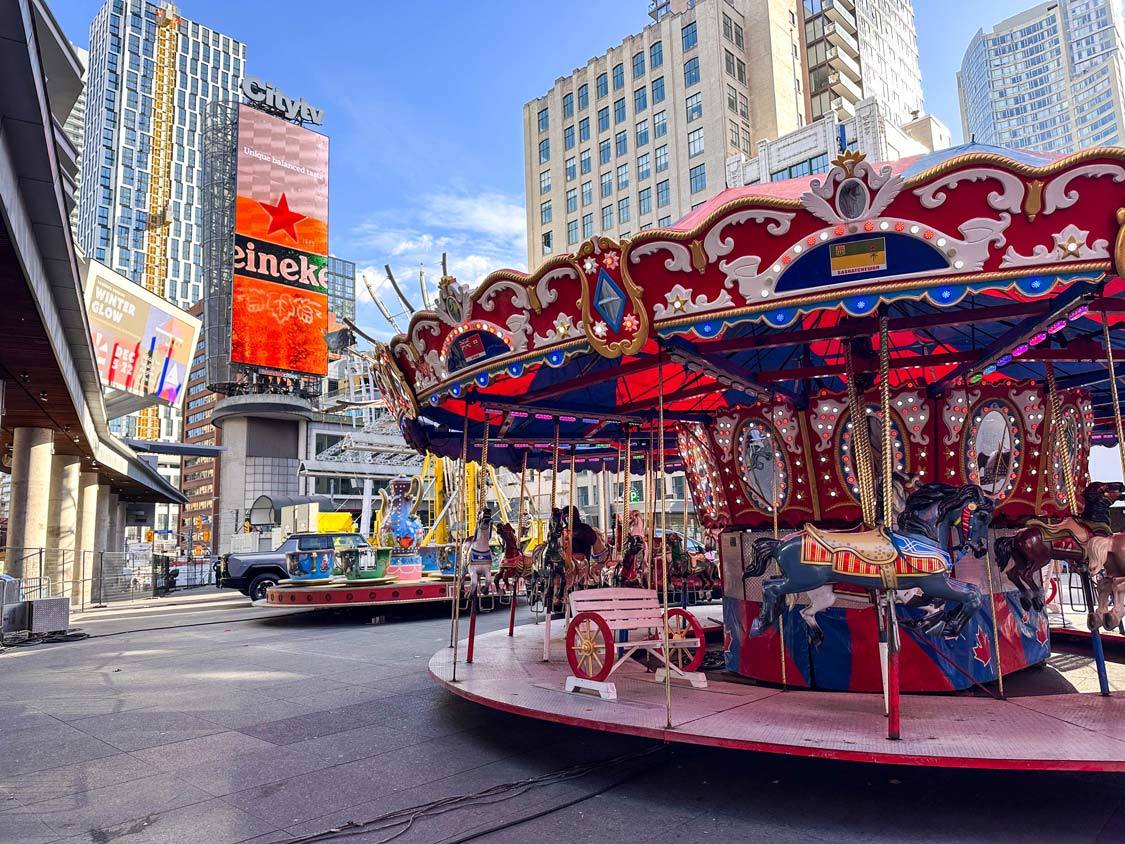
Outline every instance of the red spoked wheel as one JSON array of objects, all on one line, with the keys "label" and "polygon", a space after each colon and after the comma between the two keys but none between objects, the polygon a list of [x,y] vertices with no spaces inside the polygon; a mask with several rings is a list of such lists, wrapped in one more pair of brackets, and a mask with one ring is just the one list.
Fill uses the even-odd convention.
[{"label": "red spoked wheel", "polygon": [[[698,643],[695,647],[670,647],[670,662],[682,672],[697,672],[703,662],[706,652],[705,633],[695,616],[680,607],[667,610],[669,644],[690,639],[696,639]],[[657,656],[663,658],[663,649],[659,647],[653,650]]]},{"label": "red spoked wheel", "polygon": [[608,677],[612,669],[615,653],[613,637],[608,625],[601,615],[591,612],[581,612],[574,617],[568,626],[566,636],[566,650],[568,662],[574,675],[582,680],[603,681]]}]

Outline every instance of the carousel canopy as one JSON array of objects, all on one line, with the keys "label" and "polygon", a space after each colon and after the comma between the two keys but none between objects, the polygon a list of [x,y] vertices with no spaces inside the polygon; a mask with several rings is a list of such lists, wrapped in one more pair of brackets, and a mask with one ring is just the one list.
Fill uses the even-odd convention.
[{"label": "carousel canopy", "polygon": [[635,453],[659,442],[674,450],[675,436],[655,430],[662,414],[666,428],[708,422],[738,408],[779,401],[799,411],[845,385],[845,350],[850,343],[857,380],[874,378],[880,317],[889,319],[891,385],[934,400],[958,389],[1042,381],[1051,366],[1060,390],[1088,390],[1094,439],[1113,437],[1113,417],[1102,325],[1125,313],[1118,268],[1125,257],[1121,232],[1125,148],[1099,148],[1061,157],[972,144],[887,164],[871,164],[858,152],[843,153],[827,174],[726,190],[668,229],[648,229],[621,243],[601,236],[545,262],[531,275],[505,270],[493,273],[475,291],[444,277],[436,310],[415,313],[407,332],[377,351],[379,381],[411,444],[447,456],[460,456],[467,429],[470,455],[476,456],[488,420],[491,462],[518,468],[526,455],[533,468],[549,466],[556,427],[565,455],[574,450],[580,468],[613,468],[627,437]]}]

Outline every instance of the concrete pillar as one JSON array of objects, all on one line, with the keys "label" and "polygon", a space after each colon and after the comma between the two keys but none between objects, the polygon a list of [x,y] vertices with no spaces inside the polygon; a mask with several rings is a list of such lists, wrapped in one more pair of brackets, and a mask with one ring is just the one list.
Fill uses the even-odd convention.
[{"label": "concrete pillar", "polygon": [[72,571],[74,567],[78,525],[79,485],[81,466],[80,458],[72,455],[54,455],[52,466],[50,501],[48,519],[48,549],[45,574],[51,579],[51,595],[65,595],[72,578]]},{"label": "concrete pillar", "polygon": [[107,551],[115,552],[120,550],[116,530],[117,521],[116,519],[118,504],[118,495],[115,493],[110,493],[107,497],[107,507],[108,521],[105,546]]},{"label": "concrete pillar", "polygon": [[[42,428],[19,427],[14,430],[7,549],[5,566],[8,574],[18,577],[39,575],[39,553],[47,544],[47,533],[53,447],[53,431]],[[34,559],[25,567],[25,559]]]},{"label": "concrete pillar", "polygon": [[110,550],[117,552],[123,552],[125,543],[125,528],[126,506],[125,502],[118,500],[115,506],[111,512],[111,517],[113,524],[112,534],[113,540],[113,544]]},{"label": "concrete pillar", "polygon": [[110,515],[111,495],[111,487],[107,484],[100,484],[98,491],[94,545],[97,552],[105,552],[109,546],[111,522]]},{"label": "concrete pillar", "polygon": [[79,480],[78,528],[76,546],[76,562],[73,573],[70,594],[73,603],[89,601],[92,594],[92,586],[96,573],[96,533],[98,509],[99,477],[97,472],[81,472]]}]

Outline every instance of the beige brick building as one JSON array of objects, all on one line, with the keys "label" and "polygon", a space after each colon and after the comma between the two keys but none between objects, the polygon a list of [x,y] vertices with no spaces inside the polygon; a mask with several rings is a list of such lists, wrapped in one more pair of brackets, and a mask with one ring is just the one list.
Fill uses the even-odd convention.
[{"label": "beige brick building", "polygon": [[802,3],[798,0],[657,0],[652,6],[653,23],[555,83],[546,94],[524,105],[524,135],[529,267],[533,268],[550,255],[573,250],[578,243],[596,233],[620,238],[651,227],[669,224],[724,188],[726,159],[733,153],[755,154],[757,140],[774,138],[804,125],[809,108],[805,87]]}]

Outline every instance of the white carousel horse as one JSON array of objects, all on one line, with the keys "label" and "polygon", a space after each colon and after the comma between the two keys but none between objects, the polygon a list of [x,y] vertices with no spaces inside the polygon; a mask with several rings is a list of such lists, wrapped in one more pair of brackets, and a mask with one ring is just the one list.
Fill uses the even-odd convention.
[{"label": "white carousel horse", "polygon": [[475,535],[468,545],[468,552],[465,556],[470,580],[470,594],[488,595],[493,561],[493,554],[490,546],[492,535],[492,513],[490,508],[486,507],[479,513]]}]

